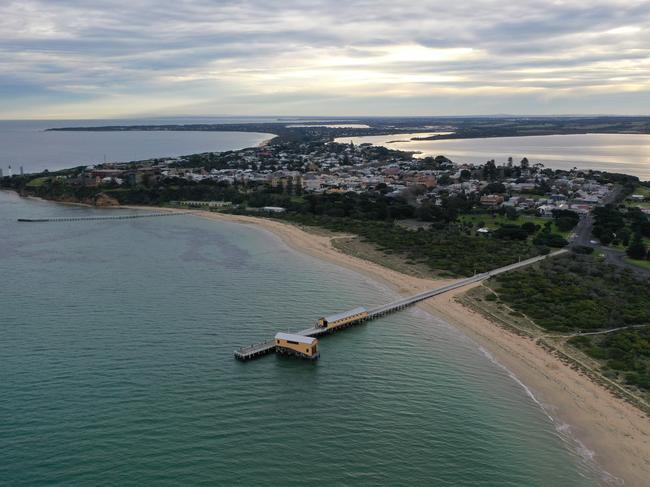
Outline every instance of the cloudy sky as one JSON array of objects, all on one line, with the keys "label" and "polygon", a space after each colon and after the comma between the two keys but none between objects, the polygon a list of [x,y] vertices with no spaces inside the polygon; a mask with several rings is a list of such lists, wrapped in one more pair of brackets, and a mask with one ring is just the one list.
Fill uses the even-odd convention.
[{"label": "cloudy sky", "polygon": [[89,118],[170,115],[419,115],[595,113],[650,114],[650,0],[575,0],[346,1],[112,0],[0,0],[0,118]]}]

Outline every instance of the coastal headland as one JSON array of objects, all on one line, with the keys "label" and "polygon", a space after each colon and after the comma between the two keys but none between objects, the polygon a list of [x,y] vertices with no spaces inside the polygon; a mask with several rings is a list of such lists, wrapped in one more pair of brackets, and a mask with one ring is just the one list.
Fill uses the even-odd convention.
[{"label": "coastal headland", "polygon": [[[645,413],[598,384],[577,368],[567,363],[536,343],[533,339],[509,331],[464,305],[457,299],[471,289],[481,285],[477,283],[425,301],[417,305],[424,310],[463,330],[488,356],[505,369],[533,396],[553,422],[557,431],[574,438],[576,443],[567,446],[578,450],[582,456],[595,462],[605,473],[606,480],[613,485],[644,486],[650,476],[650,421]],[[311,256],[358,272],[389,287],[398,295],[407,295],[450,283],[453,279],[429,279],[410,276],[357,257],[340,252],[333,244],[335,240],[346,236],[306,231],[298,226],[270,219],[197,210],[190,213],[198,217],[255,226],[276,235],[290,248]],[[128,206],[128,208],[150,210],[151,207]],[[173,212],[182,210],[166,209]]]}]

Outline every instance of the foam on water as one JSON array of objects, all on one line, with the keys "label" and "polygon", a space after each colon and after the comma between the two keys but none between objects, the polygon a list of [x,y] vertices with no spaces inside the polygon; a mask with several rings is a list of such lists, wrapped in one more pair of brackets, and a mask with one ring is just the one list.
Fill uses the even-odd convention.
[{"label": "foam on water", "polygon": [[587,448],[578,438],[573,435],[569,424],[560,422],[550,413],[549,408],[542,403],[535,395],[533,391],[516,376],[517,375],[500,362],[488,351],[483,347],[479,345],[479,350],[493,363],[505,371],[509,377],[523,389],[528,396],[544,413],[554,426],[561,439],[574,449],[574,450],[583,461],[585,466],[596,473],[608,485],[624,485],[623,480],[613,475],[602,468],[595,460],[595,452]]}]

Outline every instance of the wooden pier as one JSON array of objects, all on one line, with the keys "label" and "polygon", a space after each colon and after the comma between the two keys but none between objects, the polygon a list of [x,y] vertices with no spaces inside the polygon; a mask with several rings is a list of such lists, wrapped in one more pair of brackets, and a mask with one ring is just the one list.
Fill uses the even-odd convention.
[{"label": "wooden pier", "polygon": [[[528,259],[484,273],[460,280],[448,285],[432,289],[379,306],[368,310],[368,316],[350,323],[345,327],[376,318],[399,311],[430,298],[462,287],[473,283],[482,281],[499,274],[530,265],[550,257],[556,256],[568,252],[563,249],[548,254]],[[275,352],[275,346],[274,339],[238,349],[234,353],[235,358],[245,361]],[[312,337],[319,337],[339,330],[346,327],[336,328],[332,330],[316,326],[297,332],[297,334]]]},{"label": "wooden pier", "polygon": [[186,214],[192,213],[189,211],[185,212],[162,212],[142,214],[121,215],[103,216],[77,217],[62,217],[40,218],[18,218],[17,222],[72,222],[87,221],[110,220],[120,220],[144,218],[171,216]]}]

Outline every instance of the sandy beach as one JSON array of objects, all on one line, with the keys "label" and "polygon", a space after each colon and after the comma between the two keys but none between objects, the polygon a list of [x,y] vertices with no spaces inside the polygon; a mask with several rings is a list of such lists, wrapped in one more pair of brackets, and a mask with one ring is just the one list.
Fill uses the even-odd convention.
[{"label": "sandy beach", "polygon": [[[607,484],[640,487],[650,485],[650,420],[643,412],[608,391],[539,346],[531,339],[513,334],[459,303],[455,298],[477,284],[473,284],[430,299],[420,304],[423,309],[460,328],[500,364],[505,367],[531,391],[553,421],[559,431],[568,432],[577,442],[570,447],[578,449],[580,454],[592,460],[607,473]],[[194,211],[194,215],[205,218],[258,226],[275,234],[293,249],[356,271],[391,287],[395,292],[405,295],[435,287],[449,281],[425,279],[409,276],[368,261],[341,253],[332,246],[332,237],[304,231],[296,226],[268,219],[199,211]]]}]

